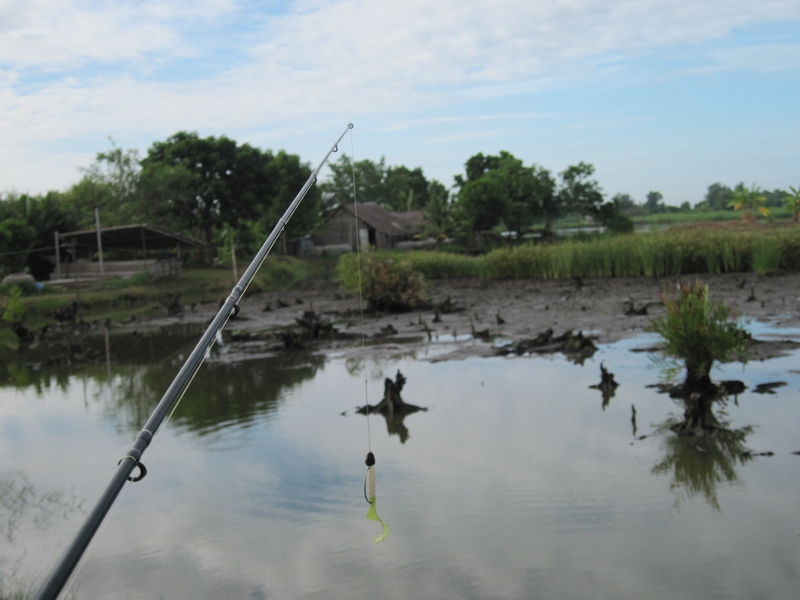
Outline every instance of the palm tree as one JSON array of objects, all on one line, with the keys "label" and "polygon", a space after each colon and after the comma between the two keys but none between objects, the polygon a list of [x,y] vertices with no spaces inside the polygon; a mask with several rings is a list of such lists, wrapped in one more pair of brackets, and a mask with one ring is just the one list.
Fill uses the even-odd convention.
[{"label": "palm tree", "polygon": [[734,190],[732,198],[728,205],[735,210],[743,209],[742,220],[747,222],[756,220],[754,213],[757,210],[765,216],[769,213],[768,209],[760,205],[765,201],[765,197],[760,194],[760,187],[755,184],[749,189],[742,185],[739,186]]},{"label": "palm tree", "polygon": [[784,201],[784,206],[792,210],[794,214],[794,222],[800,222],[800,190],[790,186],[789,188],[791,193],[785,191]]}]

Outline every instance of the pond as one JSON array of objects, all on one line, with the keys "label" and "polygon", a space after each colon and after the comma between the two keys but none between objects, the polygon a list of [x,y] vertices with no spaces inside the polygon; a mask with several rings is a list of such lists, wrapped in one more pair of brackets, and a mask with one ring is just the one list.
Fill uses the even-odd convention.
[{"label": "pond", "polygon": [[[715,379],[740,379],[749,388],[716,409],[724,430],[718,442],[702,445],[677,437],[667,427],[684,409],[653,386],[662,375],[648,353],[631,351],[655,341],[642,337],[604,346],[581,366],[562,357],[475,358],[435,363],[436,346],[418,353],[397,347],[397,356],[363,361],[339,355],[291,354],[230,363],[219,345],[143,458],[150,474],[141,482],[127,485],[89,549],[71,592],[77,598],[192,598],[794,598],[800,582],[800,456],[797,354],[762,362],[726,365],[712,374]],[[39,585],[75,533],[195,341],[193,329],[95,340],[99,352],[109,349],[110,362],[34,369],[5,368],[0,394],[0,596]],[[402,399],[429,409],[389,423],[382,415],[362,416],[353,410],[364,403],[365,371],[371,404],[382,397],[385,377],[394,377],[399,369],[407,379]],[[370,507],[364,499],[365,456],[370,446],[377,459],[377,512],[391,531],[377,544],[381,524],[366,518]],[[599,382],[602,362],[621,384],[607,403],[592,385]],[[757,383],[787,382],[762,394],[754,392]]]}]

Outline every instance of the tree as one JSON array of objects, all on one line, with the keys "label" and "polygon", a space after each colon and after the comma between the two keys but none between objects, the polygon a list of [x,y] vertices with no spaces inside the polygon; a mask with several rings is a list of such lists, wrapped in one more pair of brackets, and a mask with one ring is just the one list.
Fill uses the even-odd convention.
[{"label": "tree", "polygon": [[630,195],[626,193],[618,193],[612,198],[612,202],[614,202],[620,211],[625,212],[632,210],[636,208],[636,203]]},{"label": "tree", "polygon": [[458,174],[455,179],[458,188],[457,205],[462,217],[475,232],[482,232],[503,225],[520,234],[529,228],[537,216],[544,214],[546,210],[554,211],[555,206],[552,200],[554,186],[548,172],[535,166],[525,167],[521,161],[505,150],[496,156],[485,156],[481,153],[470,158],[465,165],[466,179]]},{"label": "tree", "polygon": [[597,182],[591,178],[594,172],[594,165],[587,163],[581,162],[577,165],[570,166],[561,173],[562,184],[558,194],[562,214],[576,213],[582,215],[595,215],[603,201],[602,191]]},{"label": "tree", "polygon": [[247,144],[240,146],[233,140],[224,136],[200,138],[196,132],[191,133],[182,131],[175,134],[163,142],[154,142],[142,162],[142,186],[156,215],[173,219],[184,228],[199,232],[211,245],[214,229],[226,225],[237,227],[244,219],[251,219],[268,212],[267,207],[275,195],[275,182],[270,176],[269,164],[274,160],[270,151],[264,152]]},{"label": "tree", "polygon": [[46,250],[34,252],[29,251],[39,248],[52,248],[54,231],[66,232],[75,229],[75,223],[69,216],[63,206],[62,195],[56,192],[50,192],[44,196],[30,196],[26,194],[8,194],[0,203],[0,224],[3,228],[2,252],[11,252],[1,260],[7,271],[18,271],[25,267],[38,280],[46,279],[55,267],[49,257],[53,250]]},{"label": "tree", "polygon": [[428,186],[428,201],[424,210],[428,219],[433,235],[437,237],[445,235],[451,224],[450,203],[449,192],[443,184],[436,180],[432,180]]},{"label": "tree", "polygon": [[621,204],[616,195],[612,200],[603,204],[598,208],[596,216],[597,220],[608,230],[615,233],[630,233],[634,231],[634,225],[632,220],[624,214]]},{"label": "tree", "polygon": [[785,205],[784,200],[786,193],[784,190],[776,189],[772,191],[763,191],[762,194],[765,198],[764,207],[775,208],[780,207]]},{"label": "tree", "polygon": [[708,209],[713,211],[720,210],[726,210],[733,196],[733,191],[728,187],[718,182],[709,186],[704,199],[707,205]]},{"label": "tree", "polygon": [[790,192],[784,192],[784,206],[793,211],[794,219],[795,222],[800,222],[800,190],[790,186],[789,188]]},{"label": "tree", "polygon": [[428,183],[420,167],[411,170],[404,166],[389,167],[386,173],[385,184],[387,195],[383,201],[391,210],[398,211],[423,210],[429,201]]},{"label": "tree", "polygon": [[65,210],[79,228],[90,228],[95,226],[95,208],[99,209],[103,226],[121,225],[142,220],[145,213],[146,205],[139,194],[140,164],[137,150],[124,150],[116,146],[115,141],[111,139],[112,148],[105,152],[97,152],[94,164],[82,169],[83,175],[80,181],[69,188],[61,197]]},{"label": "tree", "polygon": [[328,163],[332,175],[331,179],[321,184],[322,200],[324,212],[330,212],[341,204],[353,202],[354,189],[353,184],[354,178],[356,183],[356,202],[374,202],[385,203],[388,196],[386,183],[387,173],[384,156],[377,164],[369,159],[353,162],[350,156],[343,154],[338,161]]},{"label": "tree", "polygon": [[742,185],[739,186],[734,190],[732,199],[729,202],[729,206],[732,206],[734,210],[742,210],[742,220],[746,222],[751,221],[755,221],[756,217],[754,213],[757,210],[765,216],[769,214],[769,210],[762,205],[765,200],[764,196],[760,194],[760,188],[754,184],[749,189]]},{"label": "tree", "polygon": [[654,214],[657,213],[662,213],[666,211],[663,201],[663,197],[661,193],[656,191],[650,191],[647,195],[647,199],[644,205],[648,213]]},{"label": "tree", "polygon": [[6,273],[18,272],[24,268],[28,260],[28,250],[32,249],[36,238],[36,232],[25,220],[18,218],[8,218],[0,221],[0,253],[2,257],[0,265]]},{"label": "tree", "polygon": [[[267,173],[271,186],[272,197],[259,198],[252,198],[251,202],[262,208],[269,207],[265,214],[267,219],[266,230],[271,230],[283,214],[312,173],[312,168],[309,164],[301,162],[299,156],[280,150],[268,166]],[[319,222],[321,218],[321,195],[319,187],[315,185],[311,187],[291,218],[283,235],[289,240],[309,233]]]}]

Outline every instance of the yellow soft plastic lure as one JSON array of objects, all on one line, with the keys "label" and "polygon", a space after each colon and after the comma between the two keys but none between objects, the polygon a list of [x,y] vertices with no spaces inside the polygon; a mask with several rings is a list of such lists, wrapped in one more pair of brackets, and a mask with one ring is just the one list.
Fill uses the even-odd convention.
[{"label": "yellow soft plastic lure", "polygon": [[369,452],[366,459],[367,470],[364,487],[364,492],[365,498],[370,505],[366,518],[369,520],[381,522],[382,532],[375,534],[375,542],[378,543],[387,537],[390,532],[390,527],[378,515],[376,507],[376,486],[375,459],[373,453]]}]

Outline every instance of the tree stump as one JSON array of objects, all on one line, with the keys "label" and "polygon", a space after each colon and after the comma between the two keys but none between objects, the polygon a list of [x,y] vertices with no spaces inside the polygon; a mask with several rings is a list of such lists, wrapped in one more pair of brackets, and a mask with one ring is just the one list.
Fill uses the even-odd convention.
[{"label": "tree stump", "polygon": [[427,408],[418,406],[404,402],[401,396],[401,392],[405,384],[406,380],[405,376],[398,370],[395,380],[386,377],[384,384],[384,395],[382,400],[376,405],[367,405],[357,408],[358,414],[370,414],[378,412],[387,416],[398,415],[404,415],[427,410]]}]

